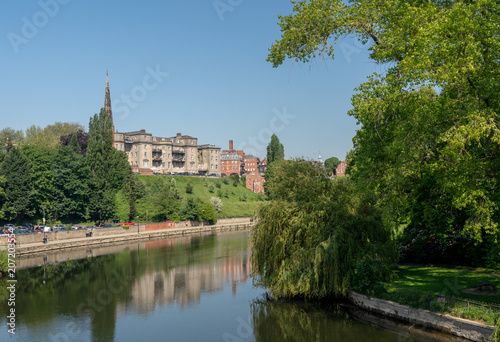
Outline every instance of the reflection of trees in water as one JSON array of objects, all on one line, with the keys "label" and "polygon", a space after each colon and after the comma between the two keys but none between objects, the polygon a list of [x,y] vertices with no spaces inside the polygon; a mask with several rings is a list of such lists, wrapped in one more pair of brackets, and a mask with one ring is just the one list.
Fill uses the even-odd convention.
[{"label": "reflection of trees in water", "polygon": [[[299,301],[259,300],[251,303],[251,317],[256,342],[270,342],[285,341],[289,342],[322,341],[372,341],[376,342],[401,341],[401,336],[393,332],[376,327],[362,324],[349,318],[349,316],[340,304],[332,304],[328,305],[316,303],[307,303]],[[403,341],[417,341],[410,338]]]}]

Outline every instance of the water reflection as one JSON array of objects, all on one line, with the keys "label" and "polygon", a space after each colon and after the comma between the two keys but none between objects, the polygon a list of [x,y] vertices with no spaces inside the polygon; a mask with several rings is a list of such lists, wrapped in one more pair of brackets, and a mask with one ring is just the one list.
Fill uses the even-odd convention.
[{"label": "water reflection", "polygon": [[[136,244],[119,253],[52,264],[44,262],[41,266],[18,271],[17,310],[18,333],[29,336],[26,340],[40,341],[40,336],[47,336],[51,339],[60,340],[72,340],[76,337],[83,337],[83,340],[104,341],[113,341],[115,337],[115,329],[118,317],[136,313],[147,315],[166,305],[176,305],[181,307],[185,305],[199,303],[202,293],[220,292],[225,284],[231,284],[234,293],[238,284],[245,283],[250,272],[248,232],[234,234],[208,235],[148,242]],[[0,294],[0,312],[4,318],[8,310],[6,303],[7,293],[3,290]],[[69,317],[70,326],[57,324],[58,328],[53,328],[56,322]],[[4,324],[0,331],[0,337],[7,334]],[[2,290],[6,288],[5,284],[1,284]]]},{"label": "water reflection", "polygon": [[[251,304],[252,323],[256,342],[265,342],[283,341],[292,342],[349,341],[363,341],[380,342],[395,341],[400,342],[433,341],[442,341],[465,342],[466,340],[452,337],[448,335],[425,331],[399,324],[359,310],[338,304],[307,303],[295,301],[278,301],[256,300]],[[351,319],[353,314],[360,318],[369,324],[364,323],[360,320]]]},{"label": "water reflection", "polygon": [[19,270],[17,274],[18,286],[16,294],[16,336],[8,336],[6,318],[8,310],[5,278],[0,280],[0,311],[4,324],[0,324],[0,341],[134,341],[146,339],[150,341],[310,341],[432,341],[436,339],[425,336],[404,335],[400,330],[390,331],[354,319],[341,306],[299,302],[254,300],[261,297],[265,290],[253,287],[249,277],[251,272],[249,232],[230,232],[220,234],[196,236],[143,242],[119,246],[106,247],[114,254],[106,254],[105,249],[95,248],[50,255],[44,260],[42,256],[27,259],[25,264],[38,263],[37,267]]}]

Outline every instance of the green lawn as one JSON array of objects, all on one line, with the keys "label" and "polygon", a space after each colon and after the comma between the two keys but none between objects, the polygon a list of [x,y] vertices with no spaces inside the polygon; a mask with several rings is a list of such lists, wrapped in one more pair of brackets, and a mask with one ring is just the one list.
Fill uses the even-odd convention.
[{"label": "green lawn", "polygon": [[[500,308],[495,307],[500,304],[500,294],[492,296],[461,293],[462,289],[476,288],[482,281],[488,281],[500,289],[500,278],[491,275],[464,270],[414,266],[399,266],[396,272],[396,277],[389,283],[384,284],[384,291],[380,291],[374,296],[419,308],[448,314],[458,317],[470,319],[493,325],[495,317],[500,317]],[[445,295],[446,303],[437,302],[437,295]],[[487,305],[477,305],[471,301],[483,303]]]}]

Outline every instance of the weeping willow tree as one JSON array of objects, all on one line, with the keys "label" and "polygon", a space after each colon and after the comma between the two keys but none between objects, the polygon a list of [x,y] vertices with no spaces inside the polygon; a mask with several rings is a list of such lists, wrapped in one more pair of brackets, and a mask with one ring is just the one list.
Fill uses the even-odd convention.
[{"label": "weeping willow tree", "polygon": [[346,176],[332,180],[317,171],[312,164],[302,161],[283,161],[274,164],[275,177],[267,183],[267,187],[272,195],[273,201],[262,207],[259,213],[259,220],[252,233],[253,247],[252,261],[256,282],[270,289],[275,297],[292,297],[319,298],[343,295],[357,283],[364,282],[370,287],[378,280],[383,280],[390,276],[390,267],[396,260],[396,251],[390,232],[382,222],[380,210],[374,205],[375,201],[366,194],[356,194],[354,186]]}]

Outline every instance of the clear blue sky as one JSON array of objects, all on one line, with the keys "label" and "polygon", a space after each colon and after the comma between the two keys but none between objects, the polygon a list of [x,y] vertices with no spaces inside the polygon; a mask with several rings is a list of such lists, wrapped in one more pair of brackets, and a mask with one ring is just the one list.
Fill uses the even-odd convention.
[{"label": "clear blue sky", "polygon": [[338,44],[335,61],[317,59],[307,65],[290,61],[276,69],[266,60],[269,47],[280,35],[277,16],[289,14],[293,8],[288,0],[267,1],[261,0],[195,0],[133,1],[25,0],[21,1],[5,1],[0,4],[0,70],[1,128],[27,129],[32,124],[44,127],[57,121],[76,122],[88,127],[89,117],[103,108],[106,70],[109,71],[111,97],[116,130],[123,131],[145,129],[157,136],[174,136],[177,132],[198,137],[200,144],[214,144],[224,149],[228,147],[228,140],[234,140],[235,147],[243,147],[245,151],[263,157],[271,132],[276,133],[285,147],[286,157],[304,157],[316,159],[320,150],[324,160],[332,155],[342,159],[351,147],[357,125],[347,114],[354,89],[379,67],[368,60],[367,50],[350,37]]}]

